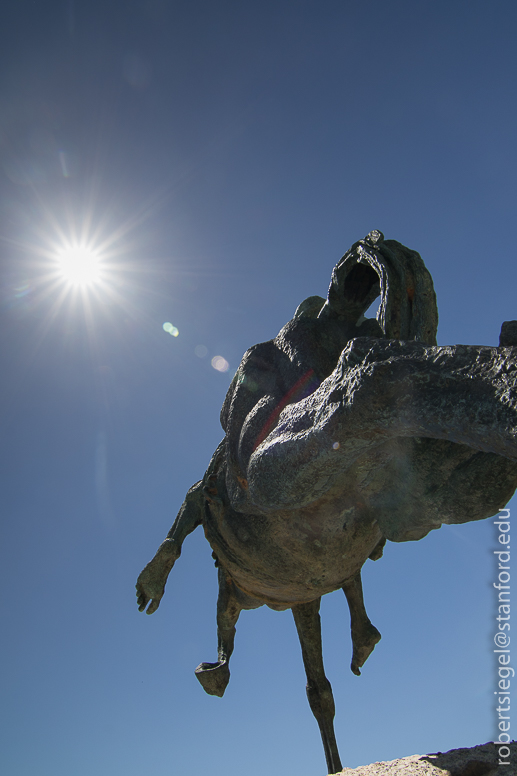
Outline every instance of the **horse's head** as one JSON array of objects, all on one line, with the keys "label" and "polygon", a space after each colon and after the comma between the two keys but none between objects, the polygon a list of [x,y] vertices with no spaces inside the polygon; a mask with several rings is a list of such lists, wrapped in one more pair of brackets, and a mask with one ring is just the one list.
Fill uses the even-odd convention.
[{"label": "horse's head", "polygon": [[384,337],[389,339],[410,340],[420,341],[429,345],[436,345],[436,336],[438,317],[435,293],[431,276],[418,253],[393,240],[386,240],[380,231],[374,230],[350,248],[333,270],[327,300],[318,313],[319,317],[339,317],[349,324],[359,327],[364,323],[364,314],[377,297],[381,298],[377,319]]}]

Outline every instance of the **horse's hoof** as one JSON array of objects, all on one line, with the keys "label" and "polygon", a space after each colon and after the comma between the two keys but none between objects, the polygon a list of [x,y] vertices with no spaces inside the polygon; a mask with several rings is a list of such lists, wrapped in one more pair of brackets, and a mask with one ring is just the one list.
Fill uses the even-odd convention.
[{"label": "horse's hoof", "polygon": [[364,633],[359,637],[353,633],[353,654],[351,666],[351,671],[357,676],[361,675],[360,667],[362,667],[373,650],[375,646],[381,639],[381,635],[377,629],[369,622],[368,627]]},{"label": "horse's hoof", "polygon": [[195,670],[195,675],[207,693],[214,696],[222,697],[228,684],[230,677],[229,667],[227,661],[215,663],[201,663]]}]

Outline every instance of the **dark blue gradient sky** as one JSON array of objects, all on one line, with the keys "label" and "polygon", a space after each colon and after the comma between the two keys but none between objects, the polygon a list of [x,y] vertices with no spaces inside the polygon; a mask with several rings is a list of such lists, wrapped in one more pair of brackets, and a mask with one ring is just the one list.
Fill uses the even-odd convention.
[{"label": "dark blue gradient sky", "polygon": [[[306,296],[326,293],[332,267],[351,244],[374,228],[420,252],[434,277],[440,313],[439,344],[497,344],[501,321],[517,318],[514,232],[516,163],[516,3],[506,0],[490,3],[474,0],[261,0],[93,0],[5,1],[0,12],[0,164],[2,543],[2,769],[11,776],[178,776],[206,771],[213,776],[313,775],[325,773],[319,734],[307,703],[301,656],[291,615],[262,609],[240,617],[230,685],[223,700],[204,695],[192,672],[199,662],[215,660],[216,575],[209,546],[199,530],[187,540],[159,612],[149,618],[136,612],[134,580],[168,530],[189,486],[201,477],[220,438],[219,411],[233,373],[247,347],[274,336]],[[359,679],[351,674],[348,614],[342,594],[327,595],[322,606],[326,667],[337,701],[336,731],[345,765],[485,743],[495,736],[493,636],[496,529],[489,522],[444,528],[420,542],[389,546],[382,561],[364,567],[367,610],[384,636]],[[51,275],[57,245],[75,239],[89,241],[105,252],[106,282],[89,293],[72,293]],[[228,361],[228,372],[219,372],[210,365],[216,355]],[[178,338],[163,331],[164,321],[178,327]]]}]

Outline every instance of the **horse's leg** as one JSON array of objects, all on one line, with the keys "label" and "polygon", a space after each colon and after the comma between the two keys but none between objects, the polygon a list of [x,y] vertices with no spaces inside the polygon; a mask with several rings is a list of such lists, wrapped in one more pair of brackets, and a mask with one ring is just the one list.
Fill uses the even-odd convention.
[{"label": "horse's leg", "polygon": [[351,669],[354,674],[359,676],[361,673],[360,668],[365,662],[381,638],[381,634],[371,622],[365,610],[362,586],[361,575],[359,571],[355,576],[345,582],[342,588],[345,594],[348,604],[350,613],[353,654],[351,665]]},{"label": "horse's leg", "polygon": [[205,498],[202,480],[190,488],[174,522],[166,538],[161,544],[152,560],[147,564],[139,576],[136,585],[137,603],[140,611],[144,610],[150,601],[146,614],[151,614],[157,610],[164,593],[165,585],[169,574],[175,562],[179,558],[184,539],[198,526],[202,523]]},{"label": "horse's leg", "polygon": [[208,694],[222,697],[230,678],[229,663],[230,657],[233,651],[237,620],[243,607],[236,598],[234,584],[223,568],[218,568],[219,592],[217,606],[218,661],[214,663],[202,663],[196,668],[195,673],[202,686]]},{"label": "horse's leg", "polygon": [[321,629],[319,610],[321,598],[309,603],[296,605],[292,607],[293,614],[301,646],[304,665],[307,677],[307,695],[311,709],[319,725],[329,773],[333,774],[341,771],[342,767],[335,737],[333,722],[335,711],[334,701],[331,686],[324,672],[322,652]]}]

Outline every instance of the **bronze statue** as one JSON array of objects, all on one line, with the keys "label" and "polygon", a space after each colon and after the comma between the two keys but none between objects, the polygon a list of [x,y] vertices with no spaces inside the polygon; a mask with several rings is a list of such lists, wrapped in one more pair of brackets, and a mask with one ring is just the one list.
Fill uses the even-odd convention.
[{"label": "bronze statue", "polygon": [[[218,660],[198,666],[196,676],[208,694],[222,696],[230,678],[229,660],[233,650],[236,623],[241,611],[266,605],[276,610],[292,609],[301,645],[310,706],[319,724],[329,773],[342,770],[333,727],[334,699],[323,667],[319,611],[321,595],[342,588],[349,605],[353,651],[351,669],[357,675],[381,636],[365,614],[360,573],[366,559],[380,559],[386,540],[396,541],[418,540],[443,523],[460,523],[490,517],[507,503],[517,486],[517,322],[504,323],[499,347],[436,346],[437,311],[432,279],[419,255],[375,230],[349,250],[334,269],[327,299],[309,297],[274,340],[251,347],[244,356],[228,392],[220,416],[225,435],[203,478],[190,489],[169,534],[137,580],[139,611],[155,612],[164,593],[165,584],[186,536],[201,524],[218,565],[219,593],[217,608]],[[381,299],[377,319],[365,319],[364,314],[379,295]]]}]

